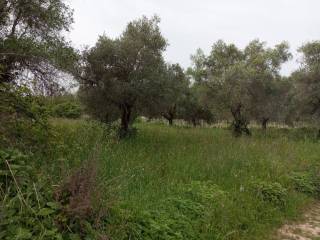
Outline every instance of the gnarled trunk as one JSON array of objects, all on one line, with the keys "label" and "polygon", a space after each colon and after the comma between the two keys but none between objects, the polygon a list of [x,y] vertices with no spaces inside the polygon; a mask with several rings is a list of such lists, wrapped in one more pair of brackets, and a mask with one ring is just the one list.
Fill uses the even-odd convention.
[{"label": "gnarled trunk", "polygon": [[121,115],[121,122],[120,133],[120,137],[126,137],[129,131],[129,126],[131,115],[131,106],[127,104],[122,104],[120,105]]},{"label": "gnarled trunk", "polygon": [[171,126],[173,125],[173,121],[175,117],[176,110],[176,106],[174,104],[174,106],[170,108],[167,112],[163,114],[163,117],[167,120],[168,120],[169,125]]},{"label": "gnarled trunk", "polygon": [[269,118],[262,118],[261,125],[263,130],[266,131],[268,122],[269,122]]},{"label": "gnarled trunk", "polygon": [[251,133],[248,127],[248,123],[247,119],[241,114],[242,104],[237,104],[237,106],[233,108],[233,107],[230,108],[231,112],[234,119],[233,123],[232,123],[234,135],[237,137],[241,136],[243,132],[244,133],[247,135],[251,135]]},{"label": "gnarled trunk", "polygon": [[168,122],[171,127],[173,125],[173,121],[174,117],[172,114],[168,113],[167,114],[163,114],[163,116]]}]

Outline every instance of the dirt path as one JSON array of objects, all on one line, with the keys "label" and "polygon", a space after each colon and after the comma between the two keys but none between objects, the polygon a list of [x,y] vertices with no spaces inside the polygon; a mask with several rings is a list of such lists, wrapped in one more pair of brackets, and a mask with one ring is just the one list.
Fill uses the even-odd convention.
[{"label": "dirt path", "polygon": [[316,204],[306,212],[302,221],[298,223],[294,223],[288,224],[285,225],[278,230],[278,235],[277,239],[280,240],[320,240],[320,203]]}]

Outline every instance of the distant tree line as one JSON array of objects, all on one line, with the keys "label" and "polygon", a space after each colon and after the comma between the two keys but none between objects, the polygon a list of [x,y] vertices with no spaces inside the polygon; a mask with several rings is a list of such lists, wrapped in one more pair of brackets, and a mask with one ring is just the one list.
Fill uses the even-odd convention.
[{"label": "distant tree line", "polygon": [[[165,118],[171,126],[176,119],[182,119],[195,126],[203,122],[209,123],[225,120],[230,122],[235,135],[252,134],[248,126],[251,121],[260,122],[262,129],[266,129],[269,122],[277,122],[291,125],[297,121],[309,122],[319,128],[320,110],[320,41],[315,41],[304,44],[299,50],[302,56],[300,67],[287,78],[280,74],[281,66],[292,58],[287,42],[283,42],[271,48],[267,47],[265,43],[255,39],[242,50],[233,44],[228,44],[221,40],[214,43],[211,51],[207,56],[200,48],[192,57],[192,66],[185,70],[178,64],[167,63],[164,59],[163,54],[168,44],[161,32],[159,26],[160,19],[156,16],[151,18],[143,17],[129,23],[122,34],[116,38],[111,38],[105,35],[100,36],[96,44],[80,53],[63,37],[63,32],[68,31],[73,21],[71,9],[62,0],[26,1],[0,0],[0,84],[5,85],[4,89],[15,89],[25,83],[31,88],[33,93],[48,96],[54,96],[63,89],[57,80],[61,71],[71,75],[79,82],[78,95],[88,113],[94,118],[107,123],[120,119],[120,132],[123,137],[129,132],[132,124],[137,116],[144,116],[148,118]],[[73,106],[62,105],[56,112],[66,111],[73,112]]]},{"label": "distant tree line", "polygon": [[95,46],[84,52],[79,94],[91,114],[101,120],[107,122],[121,118],[121,131],[125,136],[136,116],[142,115],[149,118],[165,118],[171,126],[175,119],[182,119],[189,122],[195,126],[202,121],[210,123],[216,120],[231,120],[233,132],[237,136],[244,134],[251,135],[248,125],[252,119],[261,124],[262,129],[266,129],[269,122],[278,122],[290,125],[299,120],[316,122],[319,118],[320,106],[320,77],[319,73],[320,57],[320,42],[316,41],[305,44],[299,50],[303,56],[301,67],[289,77],[284,77],[280,75],[281,66],[292,58],[287,42],[283,42],[271,48],[266,47],[266,43],[256,40],[249,43],[243,50],[232,44],[228,44],[221,40],[213,44],[210,54],[206,56],[200,48],[192,57],[192,66],[185,71],[177,64],[169,64],[164,61],[163,56],[167,43],[161,34],[159,27],[159,17],[154,17],[150,19],[144,17],[130,23],[119,38],[111,39],[106,36],[101,36]]}]

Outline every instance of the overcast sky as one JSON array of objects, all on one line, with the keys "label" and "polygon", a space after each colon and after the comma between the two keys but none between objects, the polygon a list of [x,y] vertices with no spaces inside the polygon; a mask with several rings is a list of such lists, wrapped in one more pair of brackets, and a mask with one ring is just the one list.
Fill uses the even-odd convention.
[{"label": "overcast sky", "polygon": [[[157,14],[161,19],[161,31],[169,43],[165,56],[168,61],[173,63],[178,62],[185,68],[190,65],[190,55],[195,52],[197,48],[201,48],[209,54],[212,44],[220,38],[229,43],[233,42],[242,49],[249,41],[257,38],[267,42],[268,46],[272,46],[284,40],[288,41],[291,47],[291,51],[296,55],[296,50],[303,42],[320,39],[320,0],[196,0],[75,0],[67,0],[74,11],[74,24],[70,36],[76,47],[80,47],[84,45],[94,45],[99,35],[104,33],[111,37],[115,37],[120,35],[128,22],[143,15],[150,16]],[[296,58],[284,66],[282,72],[287,75],[298,66]]]}]

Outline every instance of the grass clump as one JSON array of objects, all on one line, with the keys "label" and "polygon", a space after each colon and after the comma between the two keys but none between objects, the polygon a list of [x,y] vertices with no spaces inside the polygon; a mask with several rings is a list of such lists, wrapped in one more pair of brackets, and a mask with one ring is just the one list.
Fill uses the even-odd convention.
[{"label": "grass clump", "polygon": [[[110,235],[115,237],[115,239],[202,239],[207,233],[208,228],[213,220],[212,212],[220,212],[227,207],[227,202],[226,193],[219,189],[219,187],[209,182],[197,182],[199,181],[188,184],[182,184],[178,186],[175,193],[171,196],[161,200],[158,203],[154,208],[146,209],[142,211],[138,208],[134,208],[127,212],[122,209],[122,215],[115,215],[117,220],[121,219],[117,228],[113,226],[114,229],[121,229],[121,222],[127,222],[124,230],[120,232],[111,232]],[[112,221],[108,224],[113,225]]]},{"label": "grass clump", "polygon": [[308,172],[296,172],[292,173],[290,177],[293,182],[293,183],[295,190],[318,198],[320,197],[320,177],[319,172],[311,171]]}]

